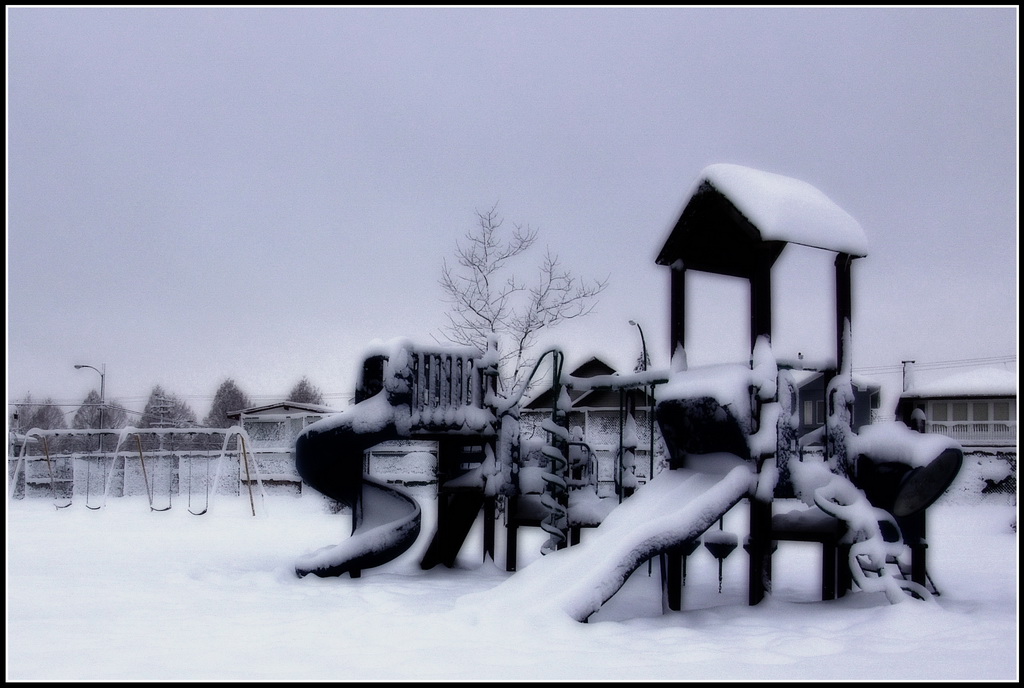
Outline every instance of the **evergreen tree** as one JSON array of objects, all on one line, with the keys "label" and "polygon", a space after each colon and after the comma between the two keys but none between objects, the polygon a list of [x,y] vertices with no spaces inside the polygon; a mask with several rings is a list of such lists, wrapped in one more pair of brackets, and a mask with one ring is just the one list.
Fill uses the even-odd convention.
[{"label": "evergreen tree", "polygon": [[247,408],[252,405],[249,399],[231,378],[223,381],[217,390],[210,410],[203,422],[206,427],[217,428],[225,428],[233,426],[236,421],[228,417],[228,414]]},{"label": "evergreen tree", "polygon": [[169,427],[193,427],[198,425],[197,417],[188,404],[175,395],[167,392],[160,385],[156,385],[151,392],[138,427],[148,428]]},{"label": "evergreen tree", "polygon": [[292,389],[287,398],[287,401],[293,402],[323,405],[324,401],[321,390],[315,386],[304,376]]},{"label": "evergreen tree", "polygon": [[[185,402],[175,395],[164,390],[162,386],[156,385],[151,392],[138,424],[139,428],[182,428],[198,426],[197,418],[194,412]],[[165,442],[163,438],[155,436],[147,436],[143,434],[141,438],[143,446],[146,450],[161,448],[166,449],[173,449],[180,444],[177,438],[171,438]]]}]

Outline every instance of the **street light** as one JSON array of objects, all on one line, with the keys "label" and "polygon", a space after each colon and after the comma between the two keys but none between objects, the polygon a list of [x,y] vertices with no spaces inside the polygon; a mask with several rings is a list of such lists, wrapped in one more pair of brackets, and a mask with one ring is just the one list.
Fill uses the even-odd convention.
[{"label": "street light", "polygon": [[75,369],[89,368],[94,370],[99,374],[101,379],[100,398],[100,410],[99,425],[102,429],[104,422],[105,388],[105,364],[102,364],[102,370],[99,369],[91,365],[81,364],[74,365]]},{"label": "street light", "polygon": [[633,320],[629,320],[629,324],[637,327],[640,334],[642,345],[642,353],[641,370],[646,371],[648,366],[649,359],[643,331],[639,324]]},{"label": "street light", "polygon": [[[645,401],[648,405],[648,418],[650,443],[649,452],[649,467],[648,480],[652,479],[654,475],[654,428],[653,424],[654,420],[652,399],[653,401],[654,385],[651,383],[649,396]],[[635,320],[629,320],[629,324],[637,327],[640,334],[642,345],[642,352],[641,371],[647,371],[649,360],[644,334],[641,326]],[[647,387],[645,386],[645,395],[647,395]]]}]

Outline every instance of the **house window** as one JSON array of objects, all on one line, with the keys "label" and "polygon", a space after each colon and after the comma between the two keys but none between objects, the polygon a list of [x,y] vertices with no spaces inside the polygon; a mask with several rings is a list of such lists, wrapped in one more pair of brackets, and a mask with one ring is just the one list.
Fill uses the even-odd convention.
[{"label": "house window", "polygon": [[934,401],[927,403],[931,413],[928,418],[930,431],[945,434],[960,440],[973,441],[1011,441],[1015,439],[1016,429],[1014,424],[1016,409],[1015,400],[990,400]]},{"label": "house window", "polygon": [[289,443],[293,443],[298,435],[303,430],[305,423],[303,417],[288,417],[288,434],[287,439]]},{"label": "house window", "polygon": [[805,400],[803,406],[803,425],[807,426],[814,424],[814,401],[810,400]]},{"label": "house window", "polygon": [[824,400],[820,400],[815,402],[815,422],[819,424],[824,424],[825,420],[825,404]]},{"label": "house window", "polygon": [[251,421],[247,424],[246,429],[250,437],[257,446],[273,446],[285,441],[285,426],[284,422],[278,421]]}]

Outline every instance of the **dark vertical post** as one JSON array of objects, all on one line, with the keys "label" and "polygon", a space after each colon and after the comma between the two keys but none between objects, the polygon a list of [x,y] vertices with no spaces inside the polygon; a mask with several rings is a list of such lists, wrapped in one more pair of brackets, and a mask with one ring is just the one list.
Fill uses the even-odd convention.
[{"label": "dark vertical post", "polygon": [[822,544],[822,600],[824,601],[837,599],[837,573],[838,555],[836,543],[826,539]]},{"label": "dark vertical post", "polygon": [[[771,535],[772,501],[751,497],[749,501],[749,543],[748,547],[749,561],[749,605],[758,604],[770,590],[772,545]],[[750,334],[751,356],[758,338],[764,336],[771,338],[772,330],[772,305],[771,268],[774,260],[766,250],[756,255],[754,269],[750,277]],[[755,421],[759,416],[759,411],[755,410]]]},{"label": "dark vertical post", "polygon": [[685,267],[678,267],[672,266],[670,270],[671,274],[670,297],[670,334],[671,338],[670,349],[670,357],[674,355],[678,347],[685,347],[685,287],[686,271]]},{"label": "dark vertical post", "polygon": [[853,586],[851,569],[849,563],[851,546],[847,544],[839,544],[837,550],[837,597],[843,597]]},{"label": "dark vertical post", "polygon": [[619,422],[618,449],[616,455],[615,473],[616,491],[620,505],[625,497],[623,484],[624,432],[624,427],[626,415],[626,396],[627,392],[624,388],[620,388],[619,393],[619,409],[618,418]]},{"label": "dark vertical post", "polygon": [[[839,374],[849,374],[852,366],[851,351],[847,350],[847,339],[852,333],[852,255],[838,252],[835,262],[836,363],[838,368],[834,371],[827,371],[824,377],[826,412],[827,417],[840,412],[833,408],[834,400],[829,394],[831,379]],[[829,423],[826,419],[825,434],[826,460],[844,472],[849,469],[847,451],[841,436],[835,437],[831,436]]]},{"label": "dark vertical post", "polygon": [[905,544],[907,544],[911,552],[911,580],[922,586],[927,585],[926,562],[927,539],[926,534],[926,514],[924,509],[914,514],[896,518]]},{"label": "dark vertical post", "polygon": [[496,496],[485,496],[483,510],[484,514],[483,551],[483,558],[485,562],[488,557],[493,561],[495,552],[495,532],[496,510]]},{"label": "dark vertical post", "polygon": [[837,364],[841,370],[845,365],[851,363],[845,359],[852,352],[846,351],[846,326],[849,322],[852,332],[852,264],[853,258],[850,254],[840,253],[836,256],[835,264],[836,286],[836,317],[837,349]]},{"label": "dark vertical post", "polygon": [[749,501],[749,566],[749,605],[758,604],[771,589],[771,553],[772,547],[771,536],[772,502],[751,497]]},{"label": "dark vertical post", "polygon": [[663,579],[664,595],[669,611],[680,611],[682,607],[682,575],[684,555],[682,548],[673,548],[666,551],[663,555]]},{"label": "dark vertical post", "polygon": [[765,335],[771,338],[772,326],[771,260],[767,255],[758,255],[754,272],[750,278],[750,343],[752,352],[758,336]]},{"label": "dark vertical post", "polygon": [[517,569],[517,553],[518,525],[515,520],[514,516],[516,506],[514,497],[510,501],[508,519],[506,530],[506,565],[505,567],[507,572],[515,572]]}]

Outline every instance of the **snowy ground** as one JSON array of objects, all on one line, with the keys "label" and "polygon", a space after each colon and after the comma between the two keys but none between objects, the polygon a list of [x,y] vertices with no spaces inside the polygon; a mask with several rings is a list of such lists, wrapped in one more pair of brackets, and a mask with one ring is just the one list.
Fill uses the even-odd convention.
[{"label": "snowy ground", "polygon": [[[205,516],[188,515],[183,502],[165,513],[150,513],[145,500],[118,498],[97,512],[78,504],[58,512],[45,499],[15,500],[7,509],[7,680],[485,680],[1015,680],[1018,675],[1018,604],[1016,507],[996,504],[939,504],[930,511],[929,571],[941,594],[933,603],[911,601],[891,607],[880,594],[855,593],[837,601],[819,602],[820,549],[814,545],[783,542],[774,558],[774,593],[762,605],[746,606],[746,554],[740,549],[725,560],[723,590],[718,592],[718,564],[703,547],[688,560],[683,612],[661,614],[657,567],[641,566],[616,598],[584,625],[562,616],[495,615],[487,610],[487,592],[510,576],[491,562],[482,565],[478,545],[466,546],[458,568],[421,572],[416,563],[431,529],[429,492],[417,493],[424,507],[424,532],[413,551],[384,568],[365,572],[362,578],[296,579],[292,567],[297,556],[344,538],[349,517],[330,513],[317,496],[268,498],[261,516],[250,515],[248,498],[223,498]],[[521,563],[534,557],[543,535],[533,528],[520,531]],[[742,529],[743,514],[733,511],[725,519],[724,528]]]}]

